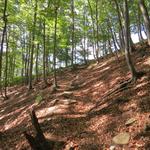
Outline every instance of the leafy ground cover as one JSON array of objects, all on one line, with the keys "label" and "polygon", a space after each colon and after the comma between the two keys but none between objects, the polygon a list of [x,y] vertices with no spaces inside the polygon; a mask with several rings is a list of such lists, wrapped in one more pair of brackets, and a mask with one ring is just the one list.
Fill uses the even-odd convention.
[{"label": "leafy ground cover", "polygon": [[[102,59],[99,64],[93,63],[87,66],[80,66],[74,71],[70,71],[69,69],[65,69],[59,72],[58,79],[59,88],[57,92],[52,92],[52,87],[43,88],[43,82],[41,81],[34,85],[34,89],[29,92],[26,86],[17,86],[9,87],[8,92],[9,100],[4,100],[0,99],[0,149],[5,150],[20,150],[31,149],[23,134],[23,131],[30,131],[31,134],[34,134],[31,124],[29,113],[32,108],[34,108],[39,119],[40,124],[46,138],[50,140],[52,139],[57,141],[62,140],[66,143],[63,149],[67,150],[71,147],[77,150],[108,150],[113,144],[112,138],[120,133],[125,132],[130,133],[130,139],[128,144],[124,146],[124,149],[128,149],[132,150],[138,149],[140,150],[149,149],[150,145],[150,132],[145,130],[146,125],[149,121],[150,109],[150,48],[136,44],[136,50],[132,55],[137,70],[145,72],[144,76],[143,76],[134,83],[127,85],[127,87],[120,90],[109,95],[112,90],[120,84],[130,78],[130,74],[127,67],[124,56],[120,54],[118,62],[114,56],[108,56]],[[126,126],[126,122],[133,117],[135,121],[132,125]],[[78,85],[78,87],[70,90],[70,85],[73,84]],[[122,146],[115,145],[115,149],[122,149]],[[49,77],[49,81],[51,81],[53,77]]]}]

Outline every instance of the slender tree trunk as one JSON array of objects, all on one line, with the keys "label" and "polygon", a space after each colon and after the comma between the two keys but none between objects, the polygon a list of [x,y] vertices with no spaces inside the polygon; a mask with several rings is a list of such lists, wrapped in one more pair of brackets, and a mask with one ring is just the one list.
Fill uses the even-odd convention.
[{"label": "slender tree trunk", "polygon": [[[25,70],[25,66],[24,68],[25,64],[25,58],[24,51],[26,47],[26,40],[24,36],[23,38],[22,41],[23,39],[22,50],[22,65],[21,74],[22,80],[22,84],[24,84]],[[21,33],[24,34],[24,33],[25,32]]]},{"label": "slender tree trunk", "polygon": [[39,80],[39,65],[38,67],[39,59],[39,48],[40,46],[38,42],[37,46],[36,55],[36,67],[35,65],[36,73],[36,82],[40,81]]},{"label": "slender tree trunk", "polygon": [[74,42],[75,36],[73,35],[75,35],[74,31],[75,33],[74,29],[75,31],[75,27],[74,23],[75,25],[74,21],[75,23],[74,16],[74,0],[71,0],[71,8],[72,22],[72,46],[71,59],[71,65],[73,68],[74,62],[74,51],[75,45],[74,44],[75,40]]},{"label": "slender tree trunk", "polygon": [[34,45],[35,37],[35,30],[36,26],[37,14],[37,0],[35,1],[34,16],[33,28],[32,37],[32,42],[31,53],[30,62],[29,77],[29,83],[28,88],[29,90],[32,89],[32,78],[33,64],[33,59],[34,51],[35,43]]},{"label": "slender tree trunk", "polygon": [[8,45],[9,47],[8,42],[8,34],[6,34],[6,50],[5,54],[6,52],[5,58],[5,62],[6,60],[5,65],[5,78],[4,91],[4,95],[5,99],[8,99],[7,93],[8,79]]},{"label": "slender tree trunk", "polygon": [[96,50],[97,52],[96,45],[96,41],[95,43],[96,35],[95,27],[94,22],[95,24],[94,19],[93,10],[91,5],[90,0],[88,0],[88,4],[90,9],[90,13],[92,22],[93,36],[93,55],[95,59],[95,56],[98,63],[99,61],[99,60],[97,56],[97,54],[94,54],[94,52],[95,50],[95,53],[97,53]]},{"label": "slender tree trunk", "polygon": [[144,23],[146,28],[146,31],[148,40],[148,44],[150,47],[150,19],[148,13],[148,11],[145,4],[144,0],[139,0],[139,5],[144,19]]},{"label": "slender tree trunk", "polygon": [[[98,21],[99,23],[98,16],[99,18],[98,13],[98,0],[96,0],[96,47],[97,45],[96,52],[97,57],[96,55],[97,59],[99,58],[99,25]],[[99,61],[98,60],[98,62],[99,62]]]},{"label": "slender tree trunk", "polygon": [[82,43],[84,43],[83,46],[84,44],[83,48],[84,52],[83,58],[84,56],[84,63],[87,64],[86,55],[86,33],[85,29],[86,25],[86,7],[84,5],[84,12],[83,16],[84,24],[84,37],[83,35],[84,40],[83,38],[84,42]]},{"label": "slender tree trunk", "polygon": [[118,49],[116,44],[113,32],[112,27],[111,27],[109,19],[108,20],[107,27],[108,25],[108,31],[110,31],[113,42],[114,47],[115,51],[116,52],[114,52],[117,60],[119,61],[119,58],[117,53]]},{"label": "slender tree trunk", "polygon": [[[47,78],[49,74],[49,68],[50,68],[48,63],[49,55],[49,51],[50,50],[46,49],[46,54],[45,58],[46,56],[45,60],[46,74]],[[49,44],[49,36],[47,36],[47,44]],[[48,83],[48,82],[47,81],[47,83]]]},{"label": "slender tree trunk", "polygon": [[65,66],[67,69],[68,65],[68,49],[66,47],[65,52],[66,57],[65,60]]},{"label": "slender tree trunk", "polygon": [[5,0],[4,5],[3,18],[2,16],[4,23],[4,28],[3,26],[2,37],[1,43],[0,47],[1,45],[0,50],[0,91],[2,87],[1,83],[2,75],[2,63],[3,59],[2,61],[3,57],[2,58],[3,55],[4,41],[7,28],[7,13],[6,15],[7,11],[7,0]]},{"label": "slender tree trunk", "polygon": [[58,12],[58,6],[55,6],[55,19],[54,32],[54,45],[53,58],[53,64],[54,78],[54,88],[57,88],[58,87],[57,83],[56,70],[56,53],[57,39],[57,26]]},{"label": "slender tree trunk", "polygon": [[118,50],[115,39],[112,29],[110,27],[110,29],[112,36],[113,43],[115,50],[116,53]]},{"label": "slender tree trunk", "polygon": [[25,67],[26,69],[25,68],[26,72],[26,84],[30,83],[29,82],[29,70],[30,62],[30,58],[31,54],[30,56],[31,50],[31,33],[29,33],[28,41],[29,43],[27,47],[26,53],[27,51],[26,58],[26,63]]},{"label": "slender tree trunk", "polygon": [[138,31],[139,41],[143,41],[144,39],[142,35],[141,26],[141,17],[140,8],[138,6],[138,12],[137,21],[137,25]]},{"label": "slender tree trunk", "polygon": [[46,66],[46,40],[45,38],[46,34],[45,36],[46,26],[45,28],[46,24],[45,26],[45,21],[44,19],[43,28],[43,79],[46,86],[48,85],[47,80]]},{"label": "slender tree trunk", "polygon": [[119,49],[121,49],[121,47],[120,43],[119,43],[114,29],[112,30],[114,30],[113,34],[116,45],[118,45]]},{"label": "slender tree trunk", "polygon": [[147,34],[144,23],[142,23],[142,27],[145,34],[147,37]]},{"label": "slender tree trunk", "polygon": [[119,25],[120,31],[119,29],[120,33],[120,45],[123,50],[124,48],[125,43],[124,40],[124,34],[123,29],[124,31],[123,26],[123,24],[121,18],[122,18],[119,6],[117,0],[114,0],[115,3],[118,16]]},{"label": "slender tree trunk", "polygon": [[79,63],[77,61],[77,49],[76,40],[74,40],[74,54],[75,64]]},{"label": "slender tree trunk", "polygon": [[111,46],[111,42],[109,38],[108,40],[108,49],[110,54],[114,54],[113,53]]},{"label": "slender tree trunk", "polygon": [[128,4],[127,0],[124,0],[124,4],[125,18],[125,55],[127,63],[127,64],[131,73],[132,77],[131,79],[134,80],[136,80],[137,76],[137,73],[135,68],[133,64],[131,58],[129,50],[130,52],[130,31],[129,24],[130,26],[129,15]]}]

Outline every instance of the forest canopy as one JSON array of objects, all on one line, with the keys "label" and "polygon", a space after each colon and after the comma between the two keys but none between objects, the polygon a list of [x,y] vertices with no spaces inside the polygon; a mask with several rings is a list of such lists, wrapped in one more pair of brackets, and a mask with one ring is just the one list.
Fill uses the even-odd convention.
[{"label": "forest canopy", "polygon": [[[131,35],[138,35],[138,41],[142,41],[146,35],[150,46],[150,39],[149,14],[150,2],[147,0],[136,0],[126,1],[114,0],[110,1],[106,0],[42,0],[19,0],[4,0],[0,2],[0,34],[1,38],[0,61],[0,67],[1,87],[6,87],[18,83],[24,83],[28,85],[30,90],[32,87],[32,83],[33,77],[37,82],[42,75],[46,85],[47,83],[47,77],[50,73],[54,72],[54,83],[57,87],[56,78],[56,72],[57,68],[66,67],[73,67],[77,64],[87,64],[88,60],[93,59],[97,60],[99,63],[99,59],[106,55],[114,53],[117,57],[117,51],[125,51],[127,38],[131,41],[126,45],[132,47],[134,40]],[[130,29],[128,30],[126,35],[126,27]],[[127,3],[127,9],[124,7]]]}]

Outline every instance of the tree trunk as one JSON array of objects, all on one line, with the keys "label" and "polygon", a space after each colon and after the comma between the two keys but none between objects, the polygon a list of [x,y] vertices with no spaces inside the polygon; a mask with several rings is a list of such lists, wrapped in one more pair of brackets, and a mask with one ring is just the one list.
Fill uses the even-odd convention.
[{"label": "tree trunk", "polygon": [[119,29],[120,33],[120,43],[121,49],[124,49],[125,41],[124,43],[124,38],[123,25],[121,18],[122,18],[119,6],[117,0],[114,0],[115,3],[118,16],[119,25],[120,31]]},{"label": "tree trunk", "polygon": [[6,49],[5,62],[6,60],[5,65],[5,78],[4,91],[4,95],[5,99],[8,99],[7,93],[8,79],[8,45],[9,47],[8,42],[8,34],[6,34],[6,42],[7,44]]},{"label": "tree trunk", "polygon": [[130,31],[129,24],[130,26],[129,15],[128,4],[127,0],[124,0],[124,4],[125,18],[125,55],[127,63],[128,66],[132,76],[131,80],[136,80],[137,78],[137,73],[135,68],[133,64],[131,58],[129,50],[130,52]]},{"label": "tree trunk", "polygon": [[99,60],[97,56],[97,54],[95,54],[94,53],[95,50],[95,53],[97,53],[96,50],[97,52],[95,40],[96,36],[95,38],[96,32],[95,34],[95,29],[94,22],[95,24],[94,19],[92,7],[90,1],[91,0],[88,0],[88,4],[90,9],[90,13],[92,22],[93,36],[93,55],[96,59],[98,63],[99,61]]},{"label": "tree trunk", "polygon": [[[99,49],[100,51],[99,46],[99,23],[98,16],[99,18],[98,13],[98,0],[96,0],[96,47],[97,45],[96,52],[96,56],[98,60],[99,57]],[[100,61],[98,61],[98,62],[99,62]]]},{"label": "tree trunk", "polygon": [[46,71],[47,73],[46,68],[46,39],[45,38],[46,34],[45,36],[46,29],[45,25],[46,27],[45,20],[44,18],[43,27],[43,78],[45,86],[49,85],[48,84],[47,79],[47,75]]},{"label": "tree trunk", "polygon": [[83,56],[84,60],[84,63],[87,64],[86,54],[87,56],[86,51],[86,33],[85,29],[86,25],[86,7],[84,5],[84,12],[83,16],[84,24],[83,23],[84,27],[84,38],[83,36],[84,40],[83,38],[84,42],[83,46],[84,44],[83,48],[84,52]]},{"label": "tree trunk", "polygon": [[58,6],[55,6],[55,19],[54,32],[54,45],[53,58],[53,64],[54,78],[54,88],[57,88],[58,85],[57,84],[56,70],[56,53],[57,39],[57,21],[58,17],[57,19],[58,15]]},{"label": "tree trunk", "polygon": [[38,66],[39,60],[39,48],[40,46],[38,42],[37,46],[36,55],[36,67],[35,65],[36,73],[36,82],[40,81],[39,80],[39,70],[38,72],[39,68]]},{"label": "tree trunk", "polygon": [[148,40],[148,44],[150,47],[150,21],[147,8],[146,7],[144,0],[139,0],[139,4],[143,17],[146,30]]},{"label": "tree trunk", "polygon": [[3,55],[4,41],[7,28],[7,13],[6,15],[7,11],[7,0],[5,0],[4,6],[3,17],[2,16],[4,23],[4,28],[3,26],[2,37],[1,43],[0,47],[1,45],[0,50],[0,91],[2,87],[1,83],[2,75],[2,63],[3,59],[2,61],[3,57],[2,58]]},{"label": "tree trunk", "polygon": [[111,46],[111,42],[109,38],[108,40],[108,46],[109,54],[113,54],[112,47]]},{"label": "tree trunk", "polygon": [[74,44],[75,40],[74,42],[74,31],[75,29],[74,20],[75,22],[74,17],[74,0],[71,0],[71,8],[72,22],[72,46],[71,59],[71,65],[73,68],[74,62],[74,46],[75,48]]},{"label": "tree trunk", "polygon": [[33,64],[33,58],[35,43],[34,45],[35,37],[35,30],[36,26],[37,14],[37,0],[35,1],[34,16],[33,28],[32,37],[32,41],[31,54],[30,61],[29,76],[29,83],[28,88],[29,90],[32,89],[32,78]]},{"label": "tree trunk", "polygon": [[141,26],[141,17],[140,8],[138,6],[138,10],[137,23],[138,31],[139,41],[143,41],[144,39],[142,35]]}]

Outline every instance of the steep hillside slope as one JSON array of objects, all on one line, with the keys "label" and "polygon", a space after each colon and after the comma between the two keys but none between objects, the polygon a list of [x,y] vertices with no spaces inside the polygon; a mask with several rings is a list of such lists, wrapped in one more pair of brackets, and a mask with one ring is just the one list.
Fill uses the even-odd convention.
[{"label": "steep hillside slope", "polygon": [[[30,93],[25,86],[18,86],[10,87],[8,91],[9,100],[4,101],[0,99],[0,149],[5,150],[11,150],[29,149],[29,146],[22,133],[26,130],[33,132],[29,115],[29,110],[34,107],[44,133],[48,139],[63,140],[66,142],[66,149],[72,145],[75,149],[86,150],[97,150],[108,149],[112,144],[112,138],[120,132],[128,132],[131,137],[128,145],[125,146],[125,149],[137,149],[141,150],[148,149],[150,146],[149,140],[150,135],[148,131],[145,131],[145,124],[149,121],[150,109],[150,48],[144,45],[144,46],[137,45],[132,57],[136,66],[137,70],[145,72],[145,75],[138,79],[136,83],[132,83],[122,89],[114,92],[110,92],[125,81],[131,77],[127,67],[124,56],[120,54],[119,63],[114,56],[109,56],[101,59],[100,64],[92,63],[88,66],[80,66],[74,71],[69,71],[69,69],[65,69],[59,72],[58,80],[59,88],[57,92],[52,92],[52,87],[50,86],[44,89],[42,81],[36,84],[34,89]],[[130,126],[126,126],[125,122],[131,118],[136,119],[136,122]],[[39,97],[44,100],[39,105],[35,102]],[[122,147],[116,146],[118,150]],[[52,77],[49,77],[50,82]]]}]

